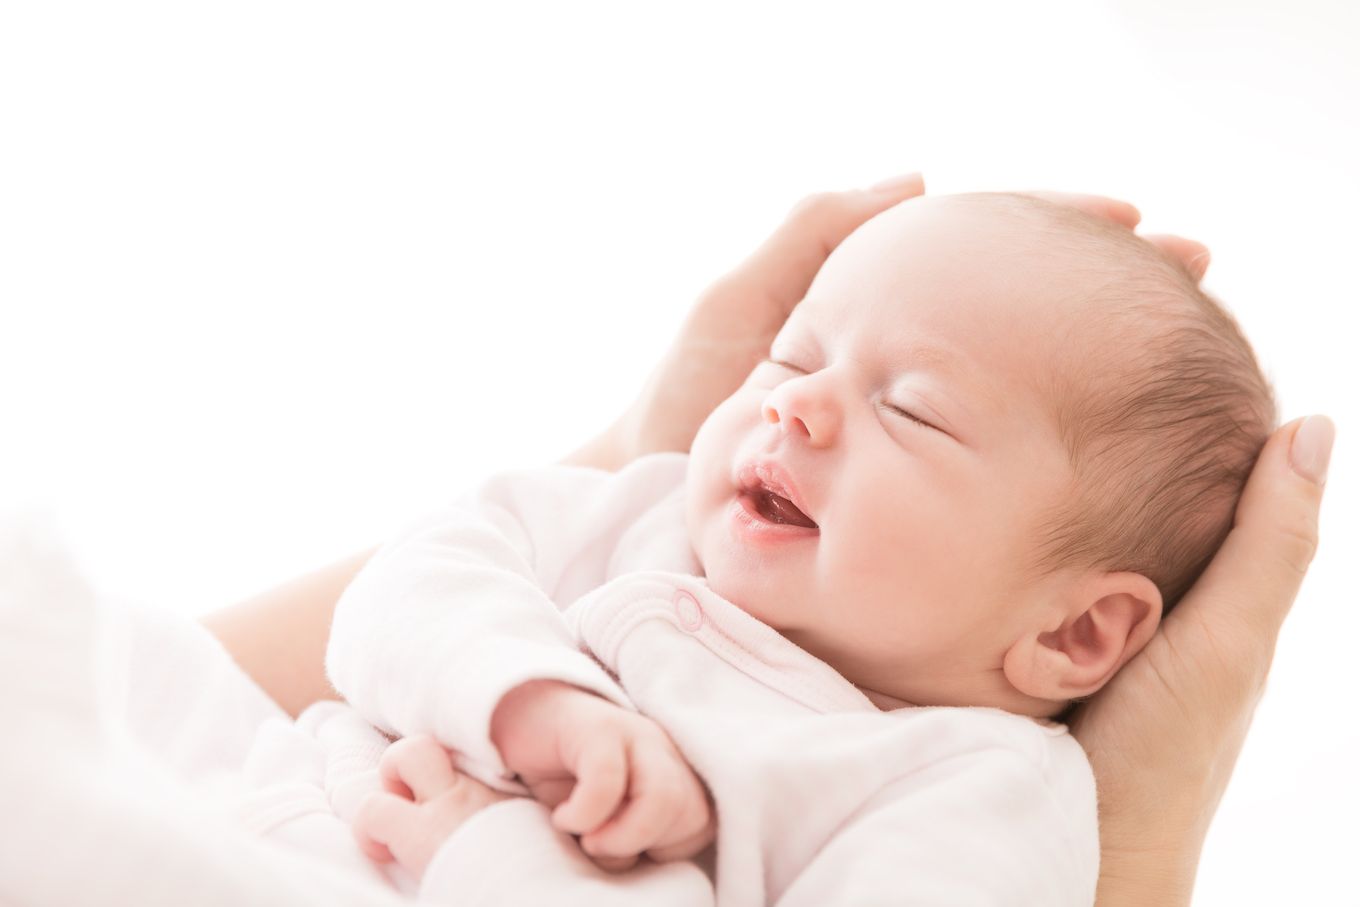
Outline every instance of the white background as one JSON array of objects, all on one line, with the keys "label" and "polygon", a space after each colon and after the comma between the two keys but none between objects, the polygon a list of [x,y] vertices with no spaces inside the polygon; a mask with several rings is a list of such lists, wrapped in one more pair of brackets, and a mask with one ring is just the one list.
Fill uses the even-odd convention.
[{"label": "white background", "polygon": [[1270,690],[1204,856],[1196,904],[1357,903],[1358,597],[1350,574],[1357,554],[1357,214],[1360,204],[1360,10],[1351,2],[879,3],[492,4],[323,2],[134,3],[8,3],[0,14],[0,500],[53,511],[100,589],[198,614],[381,540],[393,527],[492,470],[554,460],[596,432],[630,399],[696,293],[755,246],[800,195],[922,169],[934,192],[1042,187],[1102,192],[1138,203],[1150,231],[1180,232],[1208,243],[1216,255],[1207,285],[1235,310],[1275,382],[1284,418],[1327,411],[1340,431],[1323,519],[1323,548],[1281,640]]}]

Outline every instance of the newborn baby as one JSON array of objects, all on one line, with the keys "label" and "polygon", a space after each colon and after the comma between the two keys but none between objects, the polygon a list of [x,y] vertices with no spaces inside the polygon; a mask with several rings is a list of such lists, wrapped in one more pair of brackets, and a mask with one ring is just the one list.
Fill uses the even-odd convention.
[{"label": "newborn baby", "polygon": [[[335,687],[373,724],[409,738],[391,748],[382,770],[388,790],[359,814],[355,829],[373,856],[396,858],[423,880],[423,895],[459,903],[598,902],[618,892],[638,903],[817,904],[852,902],[1091,904],[1098,870],[1094,783],[1079,747],[1052,718],[1105,683],[1149,640],[1161,616],[1193,582],[1229,529],[1235,501],[1275,419],[1269,389],[1233,320],[1155,249],[1118,226],[1023,195],[974,195],[911,200],[873,219],[836,249],[750,379],[705,421],[690,454],[646,457],[616,475],[567,466],[502,476],[392,541],[366,567],[338,604],[327,662]],[[656,861],[609,878],[579,851],[620,866],[644,850]],[[698,772],[717,810],[717,847],[687,861],[712,835],[707,800],[685,763]]]}]

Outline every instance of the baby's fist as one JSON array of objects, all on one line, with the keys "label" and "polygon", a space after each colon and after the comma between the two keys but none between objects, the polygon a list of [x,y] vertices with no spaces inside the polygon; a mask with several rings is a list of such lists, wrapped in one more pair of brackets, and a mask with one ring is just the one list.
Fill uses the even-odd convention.
[{"label": "baby's fist", "polygon": [[396,861],[417,879],[422,878],[429,863],[443,842],[472,815],[484,808],[509,797],[453,769],[448,751],[430,736],[417,736],[399,740],[386,750],[379,764],[379,770],[386,793],[373,793],[360,804],[352,823],[352,832],[366,855],[378,862]]},{"label": "baby's fist", "polygon": [[539,801],[554,809],[552,819],[557,829],[580,836],[582,849],[605,869],[626,870],[644,852],[658,862],[687,858],[702,850],[715,836],[708,798],[702,784],[664,730],[650,719],[571,686],[553,681],[532,681],[505,695],[492,718],[492,738],[507,766],[517,773]]}]

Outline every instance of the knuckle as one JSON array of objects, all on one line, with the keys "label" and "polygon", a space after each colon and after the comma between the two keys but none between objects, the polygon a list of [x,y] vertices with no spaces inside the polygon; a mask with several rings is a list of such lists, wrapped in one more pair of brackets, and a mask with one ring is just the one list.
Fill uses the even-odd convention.
[{"label": "knuckle", "polygon": [[366,835],[369,827],[372,823],[373,817],[373,797],[370,796],[360,803],[354,814],[352,825],[355,830],[364,832]]},{"label": "knuckle", "polygon": [[406,751],[404,738],[393,743],[384,750],[379,761],[380,768],[386,769],[398,765],[403,758],[403,755]]},{"label": "knuckle", "polygon": [[352,823],[355,830],[361,832],[368,837],[377,839],[377,831],[384,809],[384,794],[374,792],[364,799],[356,810]]},{"label": "knuckle", "polygon": [[436,754],[442,756],[445,752],[444,748],[432,735],[421,735],[412,739],[411,748],[412,752],[423,754]]},{"label": "knuckle", "polygon": [[456,770],[452,772],[449,784],[444,793],[460,799],[466,799],[476,794],[481,783]]},{"label": "knuckle", "polygon": [[832,192],[819,192],[807,196],[800,200],[792,209],[789,216],[790,220],[818,219],[839,211],[845,206],[845,194]]},{"label": "knuckle", "polygon": [[1296,519],[1280,526],[1276,549],[1281,560],[1300,577],[1306,573],[1316,553],[1319,541],[1317,520],[1307,515],[1300,515]]}]

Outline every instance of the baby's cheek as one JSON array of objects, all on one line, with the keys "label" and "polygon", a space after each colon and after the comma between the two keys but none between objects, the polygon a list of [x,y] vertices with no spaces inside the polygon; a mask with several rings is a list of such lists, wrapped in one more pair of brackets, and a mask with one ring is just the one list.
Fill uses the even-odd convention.
[{"label": "baby's cheek", "polygon": [[710,561],[716,559],[718,549],[722,543],[723,525],[726,507],[731,502],[723,496],[724,484],[714,481],[712,476],[703,474],[692,465],[687,475],[686,496],[686,526],[688,538],[703,571],[707,576]]}]

